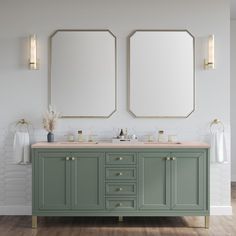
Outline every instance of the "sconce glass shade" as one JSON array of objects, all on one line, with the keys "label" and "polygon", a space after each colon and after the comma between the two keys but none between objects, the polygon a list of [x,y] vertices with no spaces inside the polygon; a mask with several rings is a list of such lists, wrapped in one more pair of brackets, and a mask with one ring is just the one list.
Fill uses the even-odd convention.
[{"label": "sconce glass shade", "polygon": [[205,59],[205,69],[214,69],[215,67],[215,44],[214,35],[210,35],[208,39],[208,59]]},{"label": "sconce glass shade", "polygon": [[34,34],[30,36],[29,41],[30,47],[29,64],[29,69],[31,70],[35,70],[39,69],[38,65],[37,52],[37,38],[35,34]]}]

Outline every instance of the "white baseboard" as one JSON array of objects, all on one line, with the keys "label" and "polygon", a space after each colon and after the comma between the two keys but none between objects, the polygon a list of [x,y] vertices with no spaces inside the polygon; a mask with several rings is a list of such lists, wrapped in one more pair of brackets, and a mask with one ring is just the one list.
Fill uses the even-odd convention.
[{"label": "white baseboard", "polygon": [[32,215],[32,207],[30,206],[21,206],[15,205],[17,206],[12,205],[10,206],[0,206],[0,215]]},{"label": "white baseboard", "polygon": [[234,174],[232,175],[231,176],[231,182],[236,182],[236,175]]},{"label": "white baseboard", "polygon": [[232,206],[211,206],[210,209],[210,215],[232,215]]}]

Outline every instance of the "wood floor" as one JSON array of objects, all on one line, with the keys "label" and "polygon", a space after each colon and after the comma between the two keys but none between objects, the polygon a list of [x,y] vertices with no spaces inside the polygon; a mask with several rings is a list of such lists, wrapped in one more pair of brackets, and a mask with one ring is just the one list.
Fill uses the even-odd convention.
[{"label": "wood floor", "polygon": [[204,224],[204,217],[153,217],[155,218],[149,217],[130,217],[124,218],[124,222],[118,222],[116,217],[112,218],[108,217],[101,218],[95,217],[91,218],[75,217],[39,217],[38,224],[38,229],[31,229],[31,216],[0,216],[0,236],[156,236],[163,235],[170,236],[174,235],[185,236],[199,235],[201,236],[205,235],[220,236],[236,236],[236,182],[232,186],[232,196],[233,216],[214,216],[210,217],[210,229],[203,228]]}]

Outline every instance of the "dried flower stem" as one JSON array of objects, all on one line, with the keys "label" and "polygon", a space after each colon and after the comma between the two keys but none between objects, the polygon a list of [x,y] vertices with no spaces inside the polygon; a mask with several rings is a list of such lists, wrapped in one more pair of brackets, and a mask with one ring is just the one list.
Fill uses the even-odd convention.
[{"label": "dried flower stem", "polygon": [[53,132],[55,130],[57,121],[60,115],[56,111],[56,110],[51,107],[53,106],[49,106],[49,110],[47,111],[46,112],[43,117],[43,125],[44,129],[48,132]]}]

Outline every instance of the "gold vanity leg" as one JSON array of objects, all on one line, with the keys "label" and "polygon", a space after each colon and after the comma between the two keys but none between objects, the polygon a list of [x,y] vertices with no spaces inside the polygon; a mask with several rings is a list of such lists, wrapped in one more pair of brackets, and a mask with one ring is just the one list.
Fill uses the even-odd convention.
[{"label": "gold vanity leg", "polygon": [[123,222],[123,216],[119,216],[118,219],[119,222]]},{"label": "gold vanity leg", "polygon": [[32,216],[32,228],[37,228],[37,216]]},{"label": "gold vanity leg", "polygon": [[205,216],[205,228],[208,229],[209,229],[210,220],[210,216]]}]

